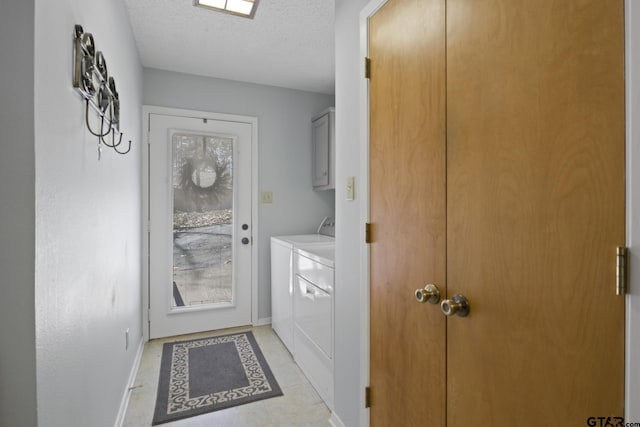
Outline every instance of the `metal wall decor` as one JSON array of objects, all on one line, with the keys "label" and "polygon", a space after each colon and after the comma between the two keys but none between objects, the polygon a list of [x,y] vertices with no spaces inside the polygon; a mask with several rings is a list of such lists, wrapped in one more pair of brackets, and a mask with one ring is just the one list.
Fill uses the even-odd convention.
[{"label": "metal wall decor", "polygon": [[[85,33],[81,25],[75,25],[75,55],[73,85],[81,94],[85,101],[85,120],[88,131],[98,138],[98,159],[100,159],[103,145],[113,149],[119,154],[127,154],[131,149],[131,142],[129,139],[127,150],[120,148],[123,138],[123,134],[120,130],[120,102],[114,78],[108,75],[106,60],[101,51],[96,51],[93,37],[91,33]],[[93,130],[89,122],[89,108],[96,111],[100,118],[100,131]]]}]

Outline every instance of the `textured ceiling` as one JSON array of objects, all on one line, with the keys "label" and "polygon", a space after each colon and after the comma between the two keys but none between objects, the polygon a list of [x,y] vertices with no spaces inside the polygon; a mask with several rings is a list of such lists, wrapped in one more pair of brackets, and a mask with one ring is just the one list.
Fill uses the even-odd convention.
[{"label": "textured ceiling", "polygon": [[142,63],[148,67],[200,75],[290,88],[330,94],[334,94],[334,0],[260,0],[254,19],[249,19],[199,8],[193,6],[193,0],[125,0]]}]

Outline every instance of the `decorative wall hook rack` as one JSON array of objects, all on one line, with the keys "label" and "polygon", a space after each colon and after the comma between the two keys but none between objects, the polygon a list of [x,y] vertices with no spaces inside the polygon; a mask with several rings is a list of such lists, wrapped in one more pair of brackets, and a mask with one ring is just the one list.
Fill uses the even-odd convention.
[{"label": "decorative wall hook rack", "polygon": [[[127,154],[131,149],[131,140],[129,140],[127,149],[120,148],[123,138],[123,134],[120,130],[120,102],[114,78],[109,76],[106,61],[102,52],[96,50],[92,33],[85,33],[81,25],[75,25],[75,55],[73,85],[85,99],[85,122],[90,133],[98,138],[98,158],[100,159],[103,144],[119,154]],[[92,129],[89,118],[89,109],[94,109],[100,119],[100,130]]]}]

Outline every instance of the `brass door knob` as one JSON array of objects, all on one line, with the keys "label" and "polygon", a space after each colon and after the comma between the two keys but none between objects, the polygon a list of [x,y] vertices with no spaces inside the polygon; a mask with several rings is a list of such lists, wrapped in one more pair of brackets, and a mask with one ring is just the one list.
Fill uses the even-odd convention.
[{"label": "brass door knob", "polygon": [[461,317],[465,317],[469,314],[470,308],[468,301],[464,296],[460,294],[456,294],[450,299],[446,299],[441,302],[441,309],[443,313],[447,316],[451,316],[455,314]]},{"label": "brass door knob", "polygon": [[432,304],[437,304],[440,300],[440,292],[436,285],[432,284],[428,284],[422,289],[417,289],[415,292],[415,297],[419,303],[423,303],[428,302]]}]

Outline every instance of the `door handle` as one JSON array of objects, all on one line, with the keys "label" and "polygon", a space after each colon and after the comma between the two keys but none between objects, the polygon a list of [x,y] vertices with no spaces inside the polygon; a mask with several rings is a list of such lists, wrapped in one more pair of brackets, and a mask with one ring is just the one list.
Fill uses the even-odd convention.
[{"label": "door handle", "polygon": [[419,303],[423,303],[428,302],[432,304],[437,304],[440,300],[440,292],[437,286],[433,284],[428,284],[422,289],[416,289],[415,294],[416,299]]},{"label": "door handle", "polygon": [[468,300],[461,294],[456,294],[450,299],[446,299],[441,302],[441,309],[443,313],[447,316],[451,316],[455,314],[461,317],[465,317],[469,314],[470,306]]},{"label": "door handle", "polygon": [[245,245],[249,244],[250,241],[249,238],[245,237],[243,238],[242,238],[241,242],[243,242],[241,243]]}]

